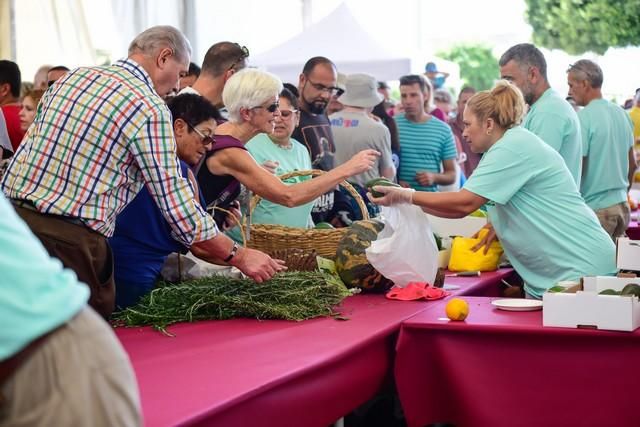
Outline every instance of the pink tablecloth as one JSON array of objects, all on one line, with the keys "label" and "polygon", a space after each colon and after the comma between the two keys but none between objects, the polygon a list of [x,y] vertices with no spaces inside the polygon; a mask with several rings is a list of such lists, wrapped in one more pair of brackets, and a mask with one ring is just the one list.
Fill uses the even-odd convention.
[{"label": "pink tablecloth", "polygon": [[247,320],[214,321],[176,325],[169,330],[177,336],[170,338],[148,328],[116,329],[117,334],[131,358],[139,383],[146,426],[202,425],[233,426],[326,426],[371,398],[381,386],[392,370],[391,361],[396,336],[402,321],[436,303],[433,302],[404,302],[387,300],[382,295],[359,295],[347,299],[344,304],[347,321],[325,318],[300,322]]},{"label": "pink tablecloth", "polygon": [[632,333],[542,327],[542,312],[509,312],[493,309],[489,302],[494,298],[466,298],[470,305],[470,315],[465,322],[452,322],[444,318],[444,301],[404,322],[398,341],[395,365],[395,375],[401,401],[409,426],[420,426],[435,422],[450,422],[458,426],[640,426],[637,401],[640,379],[633,367],[640,358],[640,330]]}]

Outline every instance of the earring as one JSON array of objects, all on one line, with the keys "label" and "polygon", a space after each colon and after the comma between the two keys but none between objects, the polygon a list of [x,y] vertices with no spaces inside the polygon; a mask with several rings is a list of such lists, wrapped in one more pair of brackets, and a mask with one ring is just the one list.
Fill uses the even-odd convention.
[{"label": "earring", "polygon": [[489,137],[491,135],[491,131],[489,130],[488,129],[486,133]]}]

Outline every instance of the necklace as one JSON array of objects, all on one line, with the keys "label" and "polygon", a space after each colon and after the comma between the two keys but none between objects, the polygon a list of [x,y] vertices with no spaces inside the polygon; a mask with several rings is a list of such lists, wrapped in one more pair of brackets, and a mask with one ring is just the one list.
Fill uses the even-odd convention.
[{"label": "necklace", "polygon": [[293,147],[293,145],[289,139],[288,143],[285,145],[283,145],[272,139],[272,142],[279,148],[283,150],[291,150]]}]

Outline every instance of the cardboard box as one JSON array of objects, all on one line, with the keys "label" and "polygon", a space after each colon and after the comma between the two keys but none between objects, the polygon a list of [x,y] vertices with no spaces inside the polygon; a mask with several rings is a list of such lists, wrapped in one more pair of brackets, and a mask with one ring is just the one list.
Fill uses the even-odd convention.
[{"label": "cardboard box", "polygon": [[640,285],[640,278],[623,278],[599,276],[595,277],[584,277],[581,291],[579,287],[572,288],[573,292],[552,293],[548,292],[543,294],[543,326],[581,328],[594,328],[603,330],[626,331],[632,331],[640,327],[640,300],[634,296],[601,295],[597,292],[608,289],[620,290],[629,283],[635,283]]},{"label": "cardboard box", "polygon": [[640,241],[632,240],[628,238],[621,238],[623,237],[617,239],[617,266],[619,269],[626,270],[640,271]]},{"label": "cardboard box", "polygon": [[441,237],[454,236],[470,237],[483,227],[487,222],[487,218],[479,217],[472,217],[468,216],[464,218],[454,219],[446,218],[442,218],[430,215],[427,215],[434,233]]}]

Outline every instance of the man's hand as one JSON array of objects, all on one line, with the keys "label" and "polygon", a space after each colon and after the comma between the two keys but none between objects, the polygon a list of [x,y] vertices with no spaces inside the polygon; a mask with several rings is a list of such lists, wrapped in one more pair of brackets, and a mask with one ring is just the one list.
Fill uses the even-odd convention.
[{"label": "man's hand", "polygon": [[412,203],[413,194],[416,190],[409,188],[387,186],[375,186],[371,189],[376,192],[384,194],[382,195],[384,196],[376,198],[371,193],[367,193],[367,197],[374,203],[385,206],[389,206],[399,204],[408,204]]},{"label": "man's hand", "polygon": [[483,230],[486,230],[486,234],[484,236],[477,245],[472,248],[471,247],[472,251],[476,252],[484,247],[483,253],[487,254],[489,250],[492,243],[498,240],[494,229],[492,225],[489,223],[485,225],[485,226],[472,236],[472,238],[479,238]]},{"label": "man's hand", "polygon": [[429,172],[417,172],[415,176],[417,182],[422,186],[426,186],[424,187],[435,185],[436,175],[436,174]]},{"label": "man's hand", "polygon": [[246,275],[258,283],[261,283],[271,278],[275,273],[287,270],[284,261],[272,258],[268,255],[260,251],[248,248],[240,247],[236,256],[230,262],[231,265],[236,267]]}]

